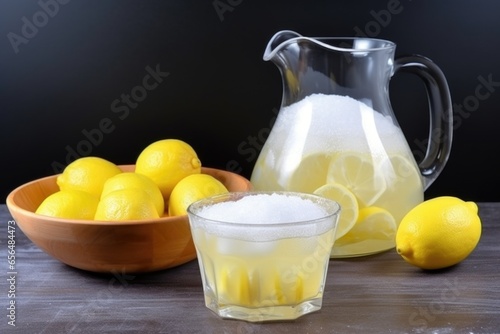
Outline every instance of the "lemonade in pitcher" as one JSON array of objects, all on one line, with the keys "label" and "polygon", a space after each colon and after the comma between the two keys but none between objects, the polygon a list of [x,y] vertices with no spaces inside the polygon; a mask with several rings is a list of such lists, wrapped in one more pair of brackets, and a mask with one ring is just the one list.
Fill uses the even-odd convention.
[{"label": "lemonade in pitcher", "polygon": [[[279,69],[283,85],[282,100],[278,116],[254,166],[250,181],[256,190],[280,190],[313,193],[339,202],[342,208],[331,257],[363,256],[394,248],[396,230],[405,213],[424,200],[424,192],[442,171],[449,157],[452,139],[452,104],[446,79],[438,66],[429,59],[416,54],[394,58],[396,44],[388,40],[359,37],[306,37],[287,29],[275,34],[267,44],[263,59],[274,63]],[[426,150],[421,160],[417,163],[393,112],[389,94],[389,81],[396,72],[409,72],[418,76],[425,85],[429,104],[428,113],[430,124]]]},{"label": "lemonade in pitcher", "polygon": [[404,215],[413,207],[423,201],[423,186],[418,167],[399,127],[394,124],[390,118],[382,115],[363,103],[346,96],[314,94],[281,110],[273,130],[266,142],[256,163],[251,179],[253,186],[258,190],[285,190],[312,193],[336,200],[342,208],[332,255],[341,257],[366,255],[395,247],[395,235],[397,226]]}]

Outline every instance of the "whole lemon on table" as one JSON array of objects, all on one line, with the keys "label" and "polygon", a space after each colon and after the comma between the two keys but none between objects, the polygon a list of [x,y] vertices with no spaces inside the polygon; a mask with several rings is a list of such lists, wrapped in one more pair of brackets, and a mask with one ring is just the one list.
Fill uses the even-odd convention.
[{"label": "whole lemon on table", "polygon": [[102,192],[101,197],[102,198],[108,194],[116,190],[127,189],[132,189],[137,188],[146,191],[151,198],[154,203],[158,213],[161,216],[164,212],[164,207],[165,203],[161,192],[157,184],[153,182],[150,178],[144,175],[133,172],[123,172],[112,177],[107,180],[104,184]]},{"label": "whole lemon on table", "polygon": [[201,173],[201,163],[194,149],[187,143],[178,139],[164,139],[152,143],[142,150],[137,159],[135,172],[141,174],[145,175],[152,179],[158,186],[164,198],[165,202],[167,202],[171,192],[176,184],[185,177],[189,175]]},{"label": "whole lemon on table", "polygon": [[109,178],[122,172],[118,166],[111,162],[105,159],[97,157],[81,157],[68,164],[63,171],[57,178],[57,184],[60,190],[66,190],[71,189],[76,190],[85,191],[99,198],[101,194],[105,181]]},{"label": "whole lemon on table", "polygon": [[462,261],[474,250],[480,239],[482,230],[481,221],[478,215],[478,207],[474,202],[466,201],[450,196],[442,196],[425,201],[410,210],[400,223],[396,235],[396,250],[407,262],[423,269],[440,269],[454,265]]},{"label": "whole lemon on table", "polygon": [[153,201],[150,196],[145,190],[137,188],[130,188],[128,189],[120,189],[111,192],[102,197],[98,203],[94,219],[102,221],[115,221],[136,220],[156,218],[160,218]]},{"label": "whole lemon on table", "polygon": [[37,214],[61,218],[76,219],[93,219],[96,211],[99,200],[97,197],[87,192],[71,189],[61,190],[46,197],[38,207],[36,211]]},{"label": "whole lemon on table", "polygon": [[175,216],[187,214],[187,209],[189,205],[198,200],[212,196],[221,194],[228,193],[228,189],[221,182],[211,175],[205,174],[193,174],[184,178],[176,184],[171,193],[168,204],[168,212],[170,216]]}]

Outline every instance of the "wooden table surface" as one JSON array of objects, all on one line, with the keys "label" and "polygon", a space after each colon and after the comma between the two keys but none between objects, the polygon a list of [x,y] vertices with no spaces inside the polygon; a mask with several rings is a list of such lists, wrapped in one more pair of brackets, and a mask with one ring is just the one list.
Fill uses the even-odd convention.
[{"label": "wooden table surface", "polygon": [[[446,270],[426,272],[407,264],[392,250],[374,256],[330,261],[322,310],[292,321],[269,323],[249,323],[241,321],[220,319],[204,306],[201,278],[196,260],[175,268],[145,275],[131,275],[120,273],[105,275],[82,271],[63,264],[41,251],[17,228],[15,232],[15,282],[9,281],[8,248],[8,224],[12,219],[5,205],[0,205],[0,260],[1,264],[0,293],[0,333],[192,333],[454,333],[500,333],[500,203],[478,203],[483,224],[482,238],[474,252],[462,263]],[[15,327],[9,325],[10,303],[15,300]],[[14,288],[15,297],[8,294]]]}]

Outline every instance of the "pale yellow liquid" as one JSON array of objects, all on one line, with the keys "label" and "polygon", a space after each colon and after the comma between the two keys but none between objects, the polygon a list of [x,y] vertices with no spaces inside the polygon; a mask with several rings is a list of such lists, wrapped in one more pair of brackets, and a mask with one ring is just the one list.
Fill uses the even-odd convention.
[{"label": "pale yellow liquid", "polygon": [[330,253],[334,237],[334,230],[332,229],[320,235],[307,237],[289,238],[270,241],[248,241],[228,238],[207,233],[199,229],[192,232],[196,245],[204,283],[206,305],[221,316],[239,313],[238,317],[251,321],[259,321],[285,318],[291,319],[321,308],[322,297]]},{"label": "pale yellow liquid", "polygon": [[[302,101],[297,107],[283,108],[266,143],[263,148],[254,168],[251,181],[256,190],[284,190],[311,193],[324,184],[338,180],[338,174],[356,174],[353,170],[359,166],[340,163],[349,155],[348,161],[357,160],[366,162],[360,170],[360,180],[371,172],[374,174],[372,183],[363,181],[363,193],[356,193],[358,184],[343,184],[357,196],[359,209],[369,206],[374,206],[387,210],[395,220],[397,226],[408,211],[423,200],[423,186],[419,170],[403,135],[400,129],[387,118],[380,115],[367,106],[345,97],[317,95]],[[336,241],[332,251],[332,257],[343,257],[365,255],[390,249],[395,246],[395,230],[384,236],[374,232],[373,237],[367,236],[360,237],[349,235]],[[348,109],[328,110],[323,102],[340,103]],[[316,97],[322,101],[321,106],[316,109]]]}]

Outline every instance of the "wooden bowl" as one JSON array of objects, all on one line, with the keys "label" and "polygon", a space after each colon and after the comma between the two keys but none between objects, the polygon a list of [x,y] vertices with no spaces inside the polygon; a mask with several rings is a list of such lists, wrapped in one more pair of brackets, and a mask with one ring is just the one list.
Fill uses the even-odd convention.
[{"label": "wooden bowl", "polygon": [[[36,209],[47,196],[59,190],[56,182],[57,174],[26,183],[12,191],[8,196],[6,202],[8,209],[22,231],[31,241],[48,254],[68,265],[81,269],[96,272],[145,273],[169,268],[183,264],[196,258],[196,253],[192,238],[187,215],[172,217],[161,217],[157,219],[111,222],[62,219],[35,214]],[[202,168],[202,173],[212,175],[223,183],[231,191],[247,191],[251,189],[251,183],[241,175],[217,169]],[[134,171],[135,165],[118,166],[124,171]]]}]

